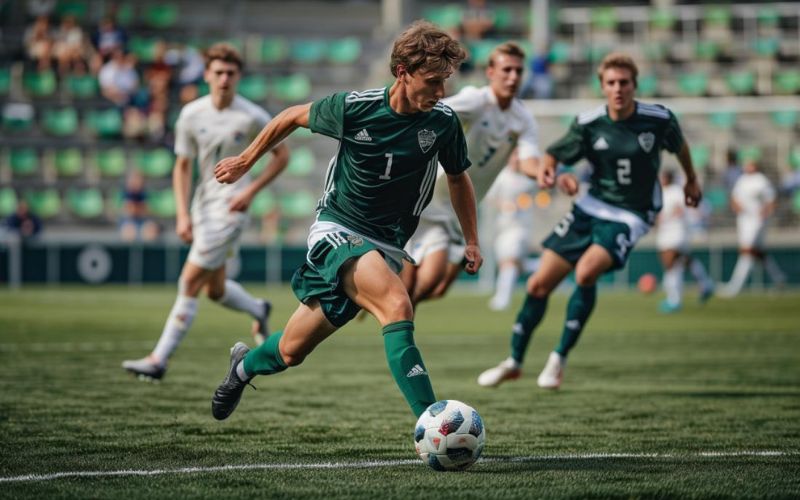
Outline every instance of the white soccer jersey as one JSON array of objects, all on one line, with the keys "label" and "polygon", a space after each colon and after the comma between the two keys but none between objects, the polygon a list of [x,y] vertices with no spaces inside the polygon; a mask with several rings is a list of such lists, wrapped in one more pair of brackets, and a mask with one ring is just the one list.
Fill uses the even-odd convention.
[{"label": "white soccer jersey", "polygon": [[199,177],[191,206],[193,225],[223,225],[230,222],[229,206],[233,197],[251,182],[251,177],[247,174],[232,184],[223,184],[218,182],[214,175],[214,169],[218,161],[223,158],[240,154],[271,118],[265,110],[241,96],[235,96],[230,106],[222,110],[215,108],[212,103],[211,96],[207,95],[189,103],[182,109],[176,124],[176,134],[174,151],[176,155],[196,159],[199,167]]},{"label": "white soccer jersey", "polygon": [[732,198],[740,207],[740,211],[737,216],[737,227],[739,246],[743,248],[760,248],[763,242],[766,225],[766,221],[762,214],[764,207],[775,200],[776,194],[772,185],[766,176],[758,171],[753,173],[743,173],[735,183],[732,193]]},{"label": "white soccer jersey", "polygon": [[678,184],[672,184],[663,188],[662,195],[662,208],[659,214],[658,219],[657,247],[661,250],[673,249],[676,250],[683,250],[687,244],[688,240],[688,222],[683,189]]},{"label": "white soccer jersey", "polygon": [[[472,181],[477,201],[481,201],[486,194],[499,173],[506,166],[513,149],[518,146],[518,155],[521,160],[541,156],[538,144],[538,127],[536,121],[520,100],[515,98],[507,109],[503,110],[498,106],[496,96],[489,86],[479,87],[466,87],[456,94],[443,100],[444,104],[456,111],[462,123],[468,148],[468,156],[473,166],[466,170]],[[437,220],[447,217],[455,217],[450,200],[449,191],[444,173],[440,167],[438,174],[432,201],[421,217]]]}]

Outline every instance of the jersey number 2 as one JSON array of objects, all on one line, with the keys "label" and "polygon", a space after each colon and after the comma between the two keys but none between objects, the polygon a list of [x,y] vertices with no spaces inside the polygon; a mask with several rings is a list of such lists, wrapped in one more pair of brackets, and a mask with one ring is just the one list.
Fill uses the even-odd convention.
[{"label": "jersey number 2", "polygon": [[631,180],[630,176],[631,172],[631,160],[626,158],[622,158],[617,160],[617,180],[620,185],[627,185],[631,184]]}]

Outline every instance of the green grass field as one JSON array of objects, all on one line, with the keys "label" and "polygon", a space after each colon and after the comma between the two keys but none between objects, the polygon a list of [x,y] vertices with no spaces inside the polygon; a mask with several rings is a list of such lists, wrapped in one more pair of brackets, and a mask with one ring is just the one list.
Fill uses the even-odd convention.
[{"label": "green grass field", "polygon": [[[121,360],[145,355],[154,345],[175,295],[173,288],[28,288],[16,293],[0,290],[0,498],[59,498],[419,498],[662,497],[697,498],[748,497],[799,498],[800,489],[800,294],[748,295],[729,301],[715,299],[701,309],[690,301],[680,315],[664,316],[655,312],[659,297],[602,290],[590,325],[572,354],[561,391],[546,392],[536,388],[535,379],[560,332],[566,296],[555,296],[530,348],[523,379],[490,391],[475,385],[479,372],[505,358],[515,310],[496,314],[485,309],[486,298],[459,293],[419,308],[416,336],[439,398],[459,399],[477,408],[486,423],[487,443],[483,460],[464,473],[436,473],[416,459],[412,441],[414,419],[388,373],[378,328],[372,319],[352,323],[328,340],[301,366],[273,377],[257,377],[232,418],[219,423],[210,416],[210,396],[227,369],[229,347],[238,339],[248,340],[249,320],[203,299],[198,317],[160,385],[140,382],[120,370]],[[296,306],[289,289],[253,289],[275,300],[274,325],[280,327]]]}]

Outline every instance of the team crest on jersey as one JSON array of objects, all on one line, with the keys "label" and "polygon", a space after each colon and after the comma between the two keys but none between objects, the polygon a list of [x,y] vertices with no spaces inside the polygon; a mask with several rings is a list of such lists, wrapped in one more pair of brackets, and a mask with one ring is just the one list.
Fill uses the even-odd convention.
[{"label": "team crest on jersey", "polygon": [[427,129],[423,129],[418,132],[418,138],[419,144],[423,153],[427,153],[431,148],[435,142],[437,136],[435,132]]},{"label": "team crest on jersey", "polygon": [[641,146],[645,152],[649,153],[652,149],[654,145],[655,141],[655,135],[650,132],[645,132],[638,135],[638,141]]},{"label": "team crest on jersey", "polygon": [[353,246],[359,246],[363,245],[363,240],[360,236],[352,235],[348,235],[347,238],[348,242]]}]

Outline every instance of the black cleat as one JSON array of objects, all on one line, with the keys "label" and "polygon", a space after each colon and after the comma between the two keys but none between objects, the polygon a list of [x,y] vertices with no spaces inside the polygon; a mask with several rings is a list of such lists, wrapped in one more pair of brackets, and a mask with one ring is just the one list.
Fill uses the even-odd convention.
[{"label": "black cleat", "polygon": [[166,366],[154,363],[150,359],[146,357],[136,360],[125,360],[122,364],[122,368],[131,373],[141,380],[148,381],[160,381],[163,377],[166,371]]},{"label": "black cleat", "polygon": [[236,373],[236,368],[250,349],[243,342],[237,342],[231,349],[230,368],[225,378],[216,390],[212,398],[212,414],[216,420],[223,420],[229,417],[236,408],[241,398],[242,392],[246,385],[250,385],[249,382],[241,380]]}]

